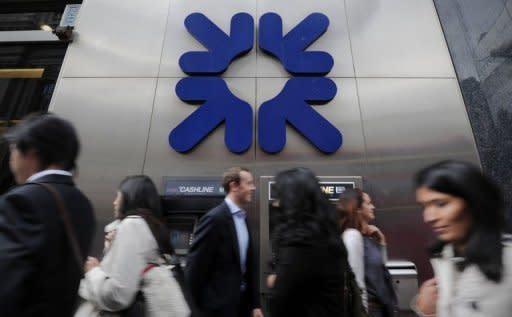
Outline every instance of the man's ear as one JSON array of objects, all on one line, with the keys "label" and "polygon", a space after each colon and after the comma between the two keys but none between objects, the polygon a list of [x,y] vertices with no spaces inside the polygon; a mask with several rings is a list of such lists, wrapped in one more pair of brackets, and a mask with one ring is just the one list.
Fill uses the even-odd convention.
[{"label": "man's ear", "polygon": [[40,161],[38,151],[34,149],[29,149],[22,155],[24,155],[26,159],[32,160],[37,165],[37,169],[40,169]]},{"label": "man's ear", "polygon": [[233,181],[229,182],[230,193],[231,192],[236,191],[237,187],[238,189],[238,184],[234,181]]},{"label": "man's ear", "polygon": [[39,161],[39,156],[37,150],[33,149],[29,149],[29,150],[22,154],[28,159],[33,159]]}]

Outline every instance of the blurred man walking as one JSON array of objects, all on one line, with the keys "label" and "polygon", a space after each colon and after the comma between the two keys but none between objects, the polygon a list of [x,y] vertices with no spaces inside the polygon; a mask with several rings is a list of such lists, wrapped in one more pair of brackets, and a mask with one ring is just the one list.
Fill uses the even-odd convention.
[{"label": "blurred man walking", "polygon": [[75,308],[79,281],[83,274],[83,263],[91,245],[95,222],[93,209],[88,199],[74,186],[71,171],[75,169],[80,146],[76,132],[70,123],[52,114],[31,115],[6,134],[6,138],[10,145],[10,167],[16,181],[19,185],[0,198],[0,316],[7,317],[44,316],[71,316]]}]

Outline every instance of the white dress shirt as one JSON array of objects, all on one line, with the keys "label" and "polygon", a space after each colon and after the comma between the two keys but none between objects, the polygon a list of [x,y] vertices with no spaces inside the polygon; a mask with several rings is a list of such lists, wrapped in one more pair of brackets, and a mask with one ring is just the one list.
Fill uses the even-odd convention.
[{"label": "white dress shirt", "polygon": [[245,218],[246,218],[246,214],[244,210],[238,206],[228,198],[226,196],[225,201],[232,215],[236,230],[239,250],[241,267],[242,273],[246,273],[246,266],[247,252],[249,244],[249,235]]},{"label": "white dress shirt", "polygon": [[30,176],[27,180],[27,182],[31,182],[36,180],[47,175],[55,174],[54,175],[72,176],[72,173],[68,171],[64,170],[52,169],[48,169],[36,173]]}]

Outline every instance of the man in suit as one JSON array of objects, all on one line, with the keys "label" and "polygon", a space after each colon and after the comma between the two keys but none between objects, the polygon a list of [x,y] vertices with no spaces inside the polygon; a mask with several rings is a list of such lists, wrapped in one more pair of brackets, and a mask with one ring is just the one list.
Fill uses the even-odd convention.
[{"label": "man in suit", "polygon": [[[93,209],[90,202],[74,185],[70,171],[74,170],[79,150],[79,144],[76,132],[70,123],[52,114],[30,116],[20,123],[5,136],[10,145],[10,167],[16,181],[19,185],[0,197],[0,317],[49,316],[72,316],[77,300],[77,291],[80,279],[83,274],[83,263],[91,245],[95,223]],[[59,210],[57,201],[49,190],[34,183],[44,183],[50,186],[59,194],[67,210],[69,221],[81,251],[81,259],[77,258],[65,229],[65,222]]]},{"label": "man in suit", "polygon": [[224,202],[211,210],[201,218],[194,234],[194,239],[187,258],[186,277],[194,303],[200,311],[200,315],[206,317],[263,317],[260,305],[257,277],[257,266],[254,255],[254,248],[249,235],[244,208],[251,202],[255,188],[252,175],[246,168],[234,167],[229,169],[224,173],[222,183],[226,196]]}]

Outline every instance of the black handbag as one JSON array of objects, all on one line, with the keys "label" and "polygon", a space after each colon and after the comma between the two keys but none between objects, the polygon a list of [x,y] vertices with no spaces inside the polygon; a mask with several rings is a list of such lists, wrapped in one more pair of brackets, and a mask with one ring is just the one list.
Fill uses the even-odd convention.
[{"label": "black handbag", "polygon": [[358,285],[353,272],[347,260],[345,258],[344,285],[344,290],[343,299],[344,309],[345,313],[344,316],[360,317],[370,317],[366,309],[363,304],[362,299],[362,292]]},{"label": "black handbag", "polygon": [[134,300],[132,304],[127,308],[119,312],[120,317],[145,317],[146,315],[146,306],[144,297],[142,292],[138,291]]}]

